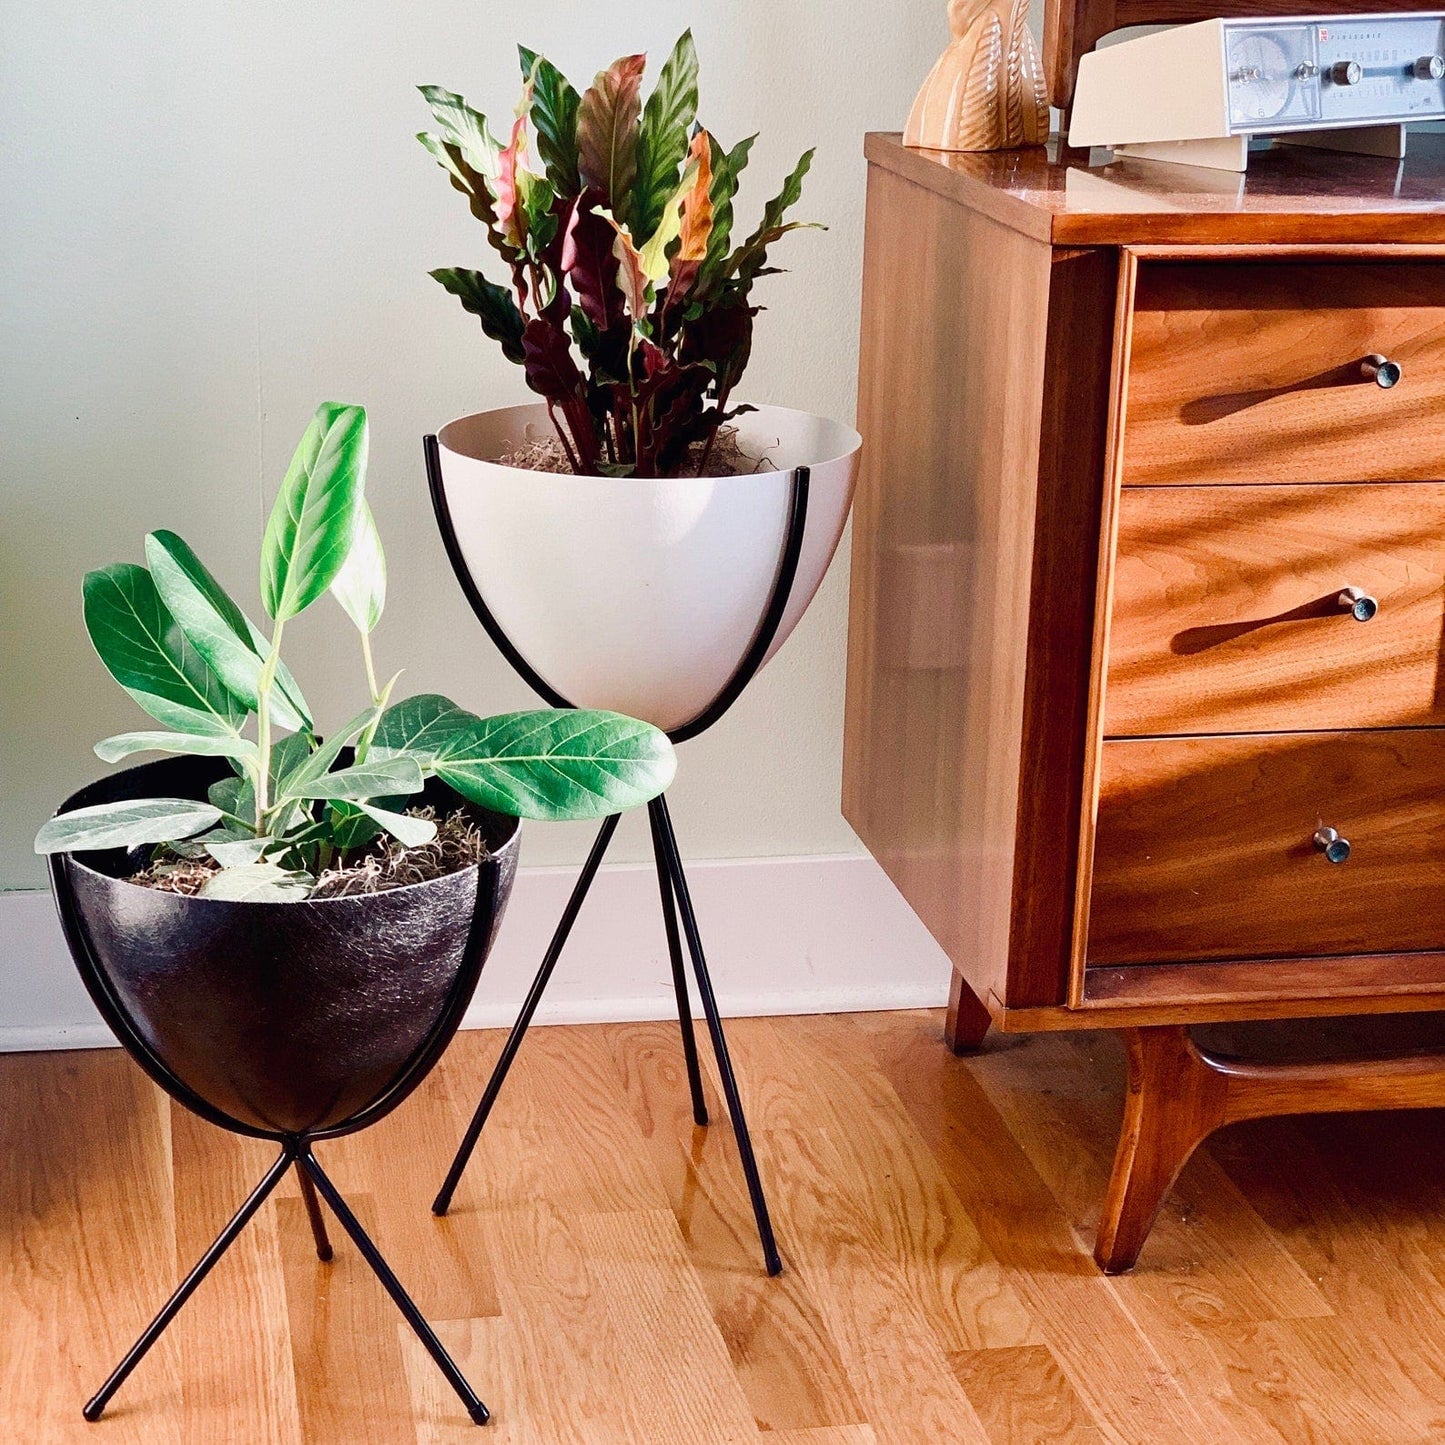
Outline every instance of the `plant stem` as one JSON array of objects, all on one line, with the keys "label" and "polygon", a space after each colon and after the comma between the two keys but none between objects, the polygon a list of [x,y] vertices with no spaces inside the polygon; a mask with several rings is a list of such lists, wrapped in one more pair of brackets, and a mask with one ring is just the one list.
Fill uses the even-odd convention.
[{"label": "plant stem", "polygon": [[379,691],[374,666],[369,633],[362,630],[360,636],[370,698],[374,705],[379,699]]},{"label": "plant stem", "polygon": [[[384,700],[383,692],[378,687],[372,654],[369,634],[363,630],[360,634],[370,699],[374,708],[380,708]],[[363,732],[356,745],[354,759],[356,765],[364,762],[379,721],[379,714]]]},{"label": "plant stem", "polygon": [[271,753],[270,696],[279,662],[284,619],[277,619],[273,631],[270,650],[259,677],[257,710],[259,765],[255,787],[256,807],[256,831],[258,835],[264,833],[264,822],[269,803],[270,759]]}]

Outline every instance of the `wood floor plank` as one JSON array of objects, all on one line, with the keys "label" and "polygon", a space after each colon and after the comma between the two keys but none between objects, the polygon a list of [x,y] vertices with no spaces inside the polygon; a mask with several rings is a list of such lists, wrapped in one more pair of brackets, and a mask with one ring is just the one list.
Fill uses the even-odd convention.
[{"label": "wood floor plank", "polygon": [[[1150,1237],[1147,1253],[1137,1270],[1109,1282],[1112,1291],[1176,1377],[1191,1381],[1190,1400],[1215,1438],[1235,1438],[1257,1432],[1268,1439],[1272,1414],[1252,1392],[1237,1393],[1205,1327],[1221,1322],[1328,1316],[1332,1308],[1277,1235],[1271,1231],[1205,1150],[1189,1163]],[[1084,1034],[998,1041],[970,1062],[972,1073],[1071,1222],[1078,1250],[1091,1251],[1120,1121],[1123,1080],[1120,1052],[1112,1039]],[[1046,1092],[1030,1086],[1039,1076],[1050,1079]]]},{"label": "wood floor plank", "polygon": [[[119,1051],[92,1053],[0,1055],[0,1348],[0,1438],[18,1441],[94,1441],[96,1427],[84,1423],[79,1412],[177,1284],[166,1100]],[[164,1445],[186,1440],[182,1403],[182,1356],[175,1340],[164,1337],[135,1370],[107,1411],[105,1427],[109,1440]]]},{"label": "wood floor plank", "polygon": [[1042,1441],[1059,1442],[1063,1445],[1097,1445],[1120,1437],[1100,1429],[1046,1345],[1025,1345],[988,1350],[960,1352],[951,1357],[952,1366],[994,1445],[1032,1445]]},{"label": "wood floor plank", "polygon": [[[565,1029],[541,1027],[528,1032],[454,1200],[453,1213],[510,1210],[543,1198],[564,1214],[666,1207],[666,1201],[622,1088],[603,1028]],[[442,1090],[457,1111],[444,1135],[455,1146],[488,1078],[498,1047],[466,1032],[458,1037],[439,1069]]]},{"label": "wood floor plank", "polygon": [[[348,1238],[336,1226],[335,1257],[329,1264],[317,1260],[302,1200],[288,1197],[277,1200],[277,1226],[288,1313],[302,1437],[308,1442],[341,1441],[381,1445],[410,1445],[416,1434],[396,1327],[399,1318],[394,1304]],[[370,1197],[352,1192],[346,1202],[375,1239],[375,1210]],[[408,1283],[404,1261],[391,1261],[404,1286]],[[328,1214],[328,1228],[336,1224]]]},{"label": "wood floor plank", "polygon": [[859,1041],[871,1040],[874,1053],[1035,1322],[1036,1327],[1096,1420],[1130,1441],[1194,1441],[1211,1438],[1208,1427],[1147,1336],[1136,1325],[1090,1257],[1080,1251],[1068,1219],[972,1075],[968,1062],[936,1049],[921,1053],[915,1046],[920,1020],[917,1015],[875,1016],[875,1027],[853,1023]]},{"label": "wood floor plank", "polygon": [[369,1130],[317,1145],[318,1158],[344,1195],[353,1190],[371,1195],[377,1241],[385,1254],[408,1261],[407,1288],[428,1319],[484,1318],[499,1313],[494,1274],[485,1241],[485,1214],[462,1206],[440,1219],[431,1214],[431,1206],[462,1132],[462,1087],[470,1096],[475,1086],[467,1047],[451,1067],[438,1068],[402,1106]]},{"label": "wood floor plank", "polygon": [[[242,1445],[258,1440],[299,1445],[301,1434],[275,1204],[264,1206],[220,1261],[171,1327],[182,1358],[182,1397],[188,1438]],[[178,1282],[210,1245],[277,1156],[276,1146],[231,1135],[175,1106],[170,1109],[171,1156],[174,1184],[176,1251],[173,1278]]]},{"label": "wood floor plank", "polygon": [[529,1037],[447,1223],[432,1221],[427,1207],[503,1036],[464,1033],[423,1090],[368,1136],[319,1145],[319,1155],[495,1415],[482,1436],[338,1225],[334,1264],[317,1263],[298,1190],[289,1178],[122,1390],[100,1428],[85,1425],[78,1410],[265,1168],[270,1148],[222,1134],[179,1112],[117,1051],[0,1058],[0,1441],[204,1445],[427,1445],[487,1439],[501,1445],[884,1445],[1060,1440],[1121,1445],[1389,1445],[1445,1439],[1445,1226],[1437,1202],[1445,1161],[1445,1111],[1257,1122],[1221,1132],[1193,1163],[1134,1277],[1103,1279],[1086,1252],[1118,1115],[1120,1078],[1113,1049],[1079,1037],[1000,1043],[965,1061],[941,1049],[937,1013],[730,1021],[729,1031],[787,1272],[767,1280],[730,1130],[710,1072],[711,1129],[692,1128],[674,1023],[535,1030]]},{"label": "wood floor plank", "polygon": [[773,1279],[764,1272],[756,1226],[727,1115],[708,1074],[709,1127],[695,1126],[676,1023],[611,1025],[607,1031],[626,1092],[681,1231],[691,1268],[697,1275],[759,1428],[774,1432],[858,1424],[864,1419],[838,1349],[803,1273],[792,1267]]},{"label": "wood floor plank", "polygon": [[831,1235],[867,1241],[869,1258],[885,1263],[889,1273],[904,1280],[944,1351],[1022,1343],[1037,1337],[1029,1314],[902,1103],[848,1019],[810,1018],[748,1021],[768,1046],[752,1051],[764,1135],[815,1136],[836,1193],[827,1227]]}]

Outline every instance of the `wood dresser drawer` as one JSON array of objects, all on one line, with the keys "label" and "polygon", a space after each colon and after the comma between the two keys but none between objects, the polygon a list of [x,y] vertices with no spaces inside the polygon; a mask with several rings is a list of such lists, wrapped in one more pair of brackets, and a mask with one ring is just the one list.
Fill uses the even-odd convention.
[{"label": "wood dresser drawer", "polygon": [[[1324,729],[1445,724],[1445,684],[1442,680],[1442,617],[1445,613],[1445,484],[1401,483],[1372,485],[1128,488],[1121,493],[1105,698],[1105,733],[1112,736]],[[1339,601],[1347,587],[1357,587],[1379,604],[1375,617],[1361,623]]]},{"label": "wood dresser drawer", "polygon": [[[1401,729],[1364,732],[1107,741],[1103,750],[1087,949],[1089,965],[1419,951],[1445,949],[1445,729]],[[1332,865],[1312,839],[1321,824],[1335,828],[1352,844],[1348,861]]]},{"label": "wood dresser drawer", "polygon": [[[1143,485],[1390,480],[1445,480],[1445,262],[1324,262],[1283,260],[1275,262],[1144,262],[1139,269],[1133,311],[1123,452],[1123,484]],[[1375,352],[1401,365],[1402,379],[1388,390],[1361,376],[1360,363]]]}]

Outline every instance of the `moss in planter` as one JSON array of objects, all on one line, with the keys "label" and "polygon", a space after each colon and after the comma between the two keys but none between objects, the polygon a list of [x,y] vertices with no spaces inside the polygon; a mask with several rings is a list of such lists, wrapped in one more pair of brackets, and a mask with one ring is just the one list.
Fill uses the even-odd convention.
[{"label": "moss in planter", "polygon": [[[718,431],[711,449],[701,442],[691,445],[686,462],[675,475],[685,477],[703,474],[710,478],[777,470],[767,455],[757,458],[751,457],[741,449],[736,427],[726,426]],[[561,440],[553,433],[539,435],[529,434],[519,442],[509,443],[506,451],[496,459],[498,464],[523,469],[556,474],[572,474],[573,470]]]},{"label": "moss in planter", "polygon": [[[309,898],[318,899],[379,892],[435,879],[478,863],[490,855],[486,842],[473,819],[461,808],[439,818],[436,809],[429,807],[407,809],[409,815],[436,822],[438,832],[432,842],[408,848],[384,833],[342,867],[329,868],[321,873]],[[211,857],[185,858],[157,849],[157,856],[146,868],[131,876],[130,881],[146,887],[193,897],[222,867]]]}]

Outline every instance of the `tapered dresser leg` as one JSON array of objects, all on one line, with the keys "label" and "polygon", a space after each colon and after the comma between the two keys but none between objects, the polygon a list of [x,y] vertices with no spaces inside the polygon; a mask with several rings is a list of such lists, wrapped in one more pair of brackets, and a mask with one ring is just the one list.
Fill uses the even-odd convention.
[{"label": "tapered dresser leg", "polygon": [[1166,1194],[1196,1147],[1228,1118],[1228,1081],[1197,1051],[1184,1026],[1166,1026],[1123,1031],[1128,1058],[1128,1083],[1123,1122],[1111,1180],[1103,1207],[1095,1248],[1095,1259],[1107,1274],[1121,1273],[1134,1267]]},{"label": "tapered dresser leg", "polygon": [[953,973],[945,1029],[945,1041],[955,1054],[971,1053],[979,1049],[991,1024],[989,1011],[960,972],[956,968]]}]

